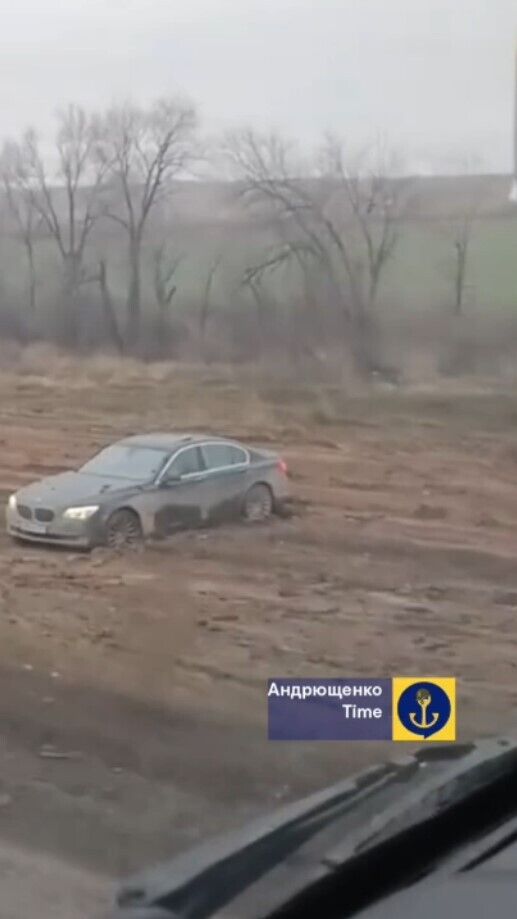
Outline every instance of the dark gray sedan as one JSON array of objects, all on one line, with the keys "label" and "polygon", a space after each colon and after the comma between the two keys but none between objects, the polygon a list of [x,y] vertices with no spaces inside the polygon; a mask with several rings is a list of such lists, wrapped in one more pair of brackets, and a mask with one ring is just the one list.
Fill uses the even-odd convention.
[{"label": "dark gray sedan", "polygon": [[114,547],[137,545],[146,537],[164,537],[180,529],[195,527],[240,517],[249,521],[265,520],[274,513],[282,513],[289,500],[287,469],[283,460],[273,452],[252,449],[227,439],[196,435],[178,435],[157,433],[129,437],[102,450],[77,471],[69,471],[47,478],[23,488],[9,498],[6,513],[8,533],[15,538],[35,542],[89,548],[99,545]]}]

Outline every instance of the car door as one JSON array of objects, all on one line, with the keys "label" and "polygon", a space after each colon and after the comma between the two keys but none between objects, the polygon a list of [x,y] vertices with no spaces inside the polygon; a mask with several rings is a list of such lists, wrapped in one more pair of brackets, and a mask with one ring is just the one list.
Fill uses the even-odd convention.
[{"label": "car door", "polygon": [[155,529],[157,533],[169,534],[182,529],[200,526],[208,517],[206,485],[207,472],[201,450],[196,444],[182,448],[173,456],[163,471],[157,484],[157,504],[155,512]]},{"label": "car door", "polygon": [[209,519],[213,521],[218,521],[235,517],[239,513],[243,496],[246,490],[250,459],[247,451],[238,445],[216,442],[206,442],[201,445],[204,464],[207,470],[206,485],[206,497]]}]

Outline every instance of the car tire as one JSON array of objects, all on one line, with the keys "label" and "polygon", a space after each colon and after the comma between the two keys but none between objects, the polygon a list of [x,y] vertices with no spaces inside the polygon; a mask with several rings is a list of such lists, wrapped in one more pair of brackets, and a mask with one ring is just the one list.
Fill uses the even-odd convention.
[{"label": "car tire", "polygon": [[265,484],[260,483],[251,487],[244,498],[242,514],[245,521],[250,522],[261,522],[270,518],[274,509],[274,502],[273,495],[270,488]]},{"label": "car tire", "polygon": [[143,534],[141,524],[138,516],[134,511],[127,509],[121,509],[114,512],[107,521],[105,529],[105,542],[108,547],[115,550],[134,549],[139,549],[143,543]]}]

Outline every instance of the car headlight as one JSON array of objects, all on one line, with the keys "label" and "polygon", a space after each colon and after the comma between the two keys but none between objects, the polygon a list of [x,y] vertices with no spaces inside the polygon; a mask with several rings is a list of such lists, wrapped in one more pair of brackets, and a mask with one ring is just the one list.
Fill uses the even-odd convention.
[{"label": "car headlight", "polygon": [[98,505],[91,505],[89,506],[71,507],[65,510],[64,515],[67,519],[82,520],[87,520],[100,509]]},{"label": "car headlight", "polygon": [[17,501],[16,494],[11,494],[8,500],[8,508],[11,510],[16,510],[17,506]]}]

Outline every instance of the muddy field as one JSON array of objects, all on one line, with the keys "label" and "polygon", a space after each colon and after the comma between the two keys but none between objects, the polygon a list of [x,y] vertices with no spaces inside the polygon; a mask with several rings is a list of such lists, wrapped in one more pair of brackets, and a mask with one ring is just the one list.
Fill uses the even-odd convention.
[{"label": "muddy field", "polygon": [[101,367],[93,371],[58,367],[56,375],[1,373],[0,489],[3,496],[32,479],[74,465],[117,436],[142,430],[171,428],[220,432],[279,449],[288,463],[299,508],[294,519],[179,536],[136,555],[114,557],[98,551],[89,556],[14,545],[0,536],[0,714],[3,732],[0,762],[0,837],[6,844],[70,861],[109,880],[174,853],[200,839],[394,751],[382,745],[270,745],[265,738],[265,680],[270,676],[384,676],[429,673],[458,676],[460,736],[514,729],[517,692],[517,396],[487,388],[482,392],[373,393],[345,398],[334,391],[265,386],[226,375]]}]

